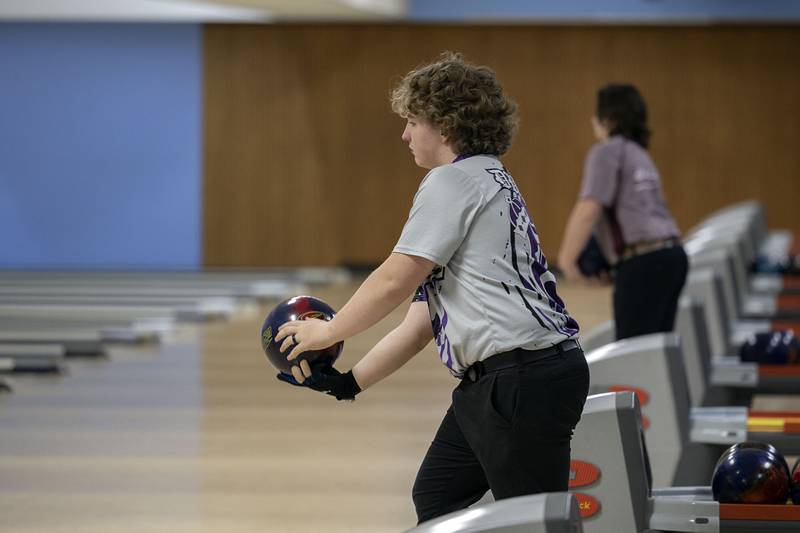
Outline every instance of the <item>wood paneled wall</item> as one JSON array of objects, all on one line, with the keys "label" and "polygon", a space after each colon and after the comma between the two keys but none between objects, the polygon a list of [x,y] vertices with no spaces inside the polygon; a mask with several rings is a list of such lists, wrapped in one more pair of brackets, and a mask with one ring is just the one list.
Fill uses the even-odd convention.
[{"label": "wood paneled wall", "polygon": [[407,217],[412,198],[424,171],[416,167],[400,137],[404,122],[389,111],[388,96],[393,85],[407,71],[449,49],[463,52],[470,61],[491,65],[521,110],[521,129],[504,162],[520,185],[549,256],[555,255],[567,216],[577,194],[585,154],[593,141],[589,124],[598,86],[612,80],[636,83],[648,100],[653,137],[651,152],[661,172],[670,207],[683,231],[714,210],[742,199],[757,198],[766,205],[770,226],[800,228],[797,215],[800,196],[800,27],[615,27],[361,25],[214,25],[205,27],[204,172],[204,264],[209,267],[242,267],[360,264],[378,263],[390,252]]}]

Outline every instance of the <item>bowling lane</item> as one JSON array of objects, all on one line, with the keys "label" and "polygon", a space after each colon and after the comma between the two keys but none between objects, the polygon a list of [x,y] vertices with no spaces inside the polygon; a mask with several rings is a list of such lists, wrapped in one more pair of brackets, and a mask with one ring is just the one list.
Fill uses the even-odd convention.
[{"label": "bowling lane", "polygon": [[[57,378],[14,378],[15,393],[0,395],[0,511],[3,533],[60,532],[256,532],[368,532],[395,532],[414,525],[414,514],[410,494],[416,470],[445,409],[455,382],[443,369],[431,346],[395,375],[349,404],[277,382],[259,347],[259,330],[266,307],[226,322],[180,327],[161,344],[142,347],[111,347],[109,360],[71,360],[66,374]],[[585,331],[610,318],[609,289],[574,287],[564,283],[559,290]],[[387,317],[377,327],[346,342],[341,367],[349,367],[403,317],[404,309]],[[328,286],[313,292],[339,309],[357,285],[348,283]],[[800,402],[791,396],[756,399],[758,408],[774,410],[800,409]]]},{"label": "bowling lane", "polygon": [[[399,531],[415,523],[410,493],[417,467],[444,410],[454,383],[430,349],[412,362],[407,368],[352,404],[337,403],[332,398],[277,382],[260,349],[259,330],[266,307],[224,323],[186,326],[167,336],[162,344],[138,348],[110,347],[107,361],[71,360],[67,374],[52,379],[14,378],[14,393],[0,395],[0,512],[3,532],[280,531]],[[402,311],[390,316],[374,331],[348,341],[342,364],[348,367],[403,316]],[[319,295],[339,308],[356,286],[347,284],[322,290]]]}]

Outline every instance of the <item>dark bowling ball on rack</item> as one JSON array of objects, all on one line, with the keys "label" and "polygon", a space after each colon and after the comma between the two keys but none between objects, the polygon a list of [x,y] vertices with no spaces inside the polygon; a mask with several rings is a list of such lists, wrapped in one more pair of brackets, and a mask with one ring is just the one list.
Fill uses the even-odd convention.
[{"label": "dark bowling ball on rack", "polygon": [[786,275],[796,275],[800,274],[800,254],[788,254],[788,255],[776,257],[768,256],[758,256],[752,266],[752,270],[757,273],[777,274]]},{"label": "dark bowling ball on rack", "polygon": [[291,373],[291,367],[299,364],[301,360],[306,360],[312,368],[332,366],[341,354],[343,347],[342,341],[324,349],[302,352],[293,362],[286,359],[290,349],[283,353],[279,349],[284,339],[280,343],[276,343],[274,339],[280,326],[287,322],[312,318],[330,321],[335,315],[333,308],[321,299],[310,296],[301,295],[283,301],[277,304],[267,316],[261,328],[261,345],[267,357],[273,366],[282,372]]},{"label": "dark bowling ball on rack", "polygon": [[725,454],[714,470],[711,485],[713,498],[720,503],[770,504],[785,504],[789,495],[789,478],[783,457],[767,450],[752,447],[736,449]]},{"label": "dark bowling ball on rack", "polygon": [[756,259],[753,264],[752,269],[755,273],[776,274],[786,274],[789,267],[790,262],[788,257],[778,258],[760,255]]},{"label": "dark bowling ball on rack", "polygon": [[750,336],[740,348],[740,359],[745,362],[753,362],[761,364],[783,365],[800,363],[800,340],[794,334],[793,330],[777,330],[771,332],[757,333]]},{"label": "dark bowling ball on rack", "polygon": [[791,485],[790,491],[791,493],[792,502],[797,505],[800,505],[800,457],[796,461],[792,470]]},{"label": "dark bowling ball on rack", "polygon": [[744,442],[736,443],[725,450],[716,463],[715,468],[721,464],[729,455],[743,449],[756,449],[765,451],[771,453],[775,456],[786,472],[787,476],[791,478],[791,472],[788,463],[785,458],[773,444],[754,441],[746,441]]}]

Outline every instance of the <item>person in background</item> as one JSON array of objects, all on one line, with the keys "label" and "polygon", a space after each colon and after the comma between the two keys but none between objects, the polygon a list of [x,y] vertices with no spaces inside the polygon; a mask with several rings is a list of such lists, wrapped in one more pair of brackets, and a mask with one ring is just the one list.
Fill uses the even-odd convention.
[{"label": "person in background", "polygon": [[617,340],[650,333],[672,331],[679,297],[687,275],[688,261],[680,240],[680,233],[666,205],[659,173],[647,150],[651,133],[647,124],[647,111],[644,99],[634,86],[627,84],[609,84],[598,90],[596,113],[591,120],[597,143],[588,151],[579,197],[568,219],[558,258],[559,266],[568,280],[589,281],[578,265],[580,255],[594,234],[609,261],[613,264],[613,306]]}]

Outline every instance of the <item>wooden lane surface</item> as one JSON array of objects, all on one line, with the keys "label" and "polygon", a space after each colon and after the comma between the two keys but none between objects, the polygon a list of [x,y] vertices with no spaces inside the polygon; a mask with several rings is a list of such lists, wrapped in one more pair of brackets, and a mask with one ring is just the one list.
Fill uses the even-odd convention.
[{"label": "wooden lane surface", "polygon": [[[69,374],[53,379],[15,379],[16,393],[0,396],[0,532],[54,532],[366,532],[401,531],[415,522],[410,493],[416,470],[448,404],[450,391],[456,383],[439,363],[432,345],[393,376],[349,404],[277,382],[257,343],[264,310],[225,323],[210,324],[179,331],[163,345],[144,349],[114,348],[108,361],[80,361],[69,364]],[[609,290],[602,288],[578,288],[565,285],[559,290],[585,332],[610,316]],[[348,368],[403,316],[404,310],[395,312],[373,329],[347,341],[340,367]],[[356,286],[352,284],[314,289],[314,293],[340,308]],[[761,409],[799,408],[794,399],[760,405]]]}]

